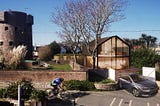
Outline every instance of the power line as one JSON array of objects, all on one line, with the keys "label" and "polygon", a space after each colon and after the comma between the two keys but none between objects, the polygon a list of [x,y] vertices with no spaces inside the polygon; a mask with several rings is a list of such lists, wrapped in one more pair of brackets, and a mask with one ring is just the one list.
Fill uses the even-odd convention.
[{"label": "power line", "polygon": [[[160,30],[110,30],[112,31],[107,31],[110,32],[160,32]],[[34,32],[33,30],[33,33],[57,33],[55,32],[51,32],[53,31],[47,32],[36,31]]]},{"label": "power line", "polygon": [[160,32],[160,30],[126,30],[122,31],[114,30],[112,31],[108,31],[111,32]]},{"label": "power line", "polygon": [[55,32],[46,32],[36,31],[34,32],[33,30],[33,33],[57,33]]}]

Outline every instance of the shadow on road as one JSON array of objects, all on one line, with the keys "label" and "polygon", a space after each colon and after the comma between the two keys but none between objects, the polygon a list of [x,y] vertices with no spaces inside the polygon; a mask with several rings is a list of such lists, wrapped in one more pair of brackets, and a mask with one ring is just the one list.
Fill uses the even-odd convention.
[{"label": "shadow on road", "polygon": [[47,106],[72,106],[72,101],[70,100],[65,100],[57,98],[53,99],[47,101]]},{"label": "shadow on road", "polygon": [[90,94],[91,93],[81,92],[68,92],[64,94],[62,99],[58,98],[50,99],[52,100],[47,100],[47,106],[75,106],[76,104],[76,100],[75,102],[76,98],[77,98],[85,96]]}]

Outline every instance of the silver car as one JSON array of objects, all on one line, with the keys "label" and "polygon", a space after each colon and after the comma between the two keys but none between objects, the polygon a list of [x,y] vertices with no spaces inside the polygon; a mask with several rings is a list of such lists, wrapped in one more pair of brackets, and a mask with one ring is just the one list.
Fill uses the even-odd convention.
[{"label": "silver car", "polygon": [[132,93],[135,97],[142,96],[150,95],[155,94],[158,92],[159,88],[155,81],[152,81],[148,79],[142,78],[144,77],[137,75],[139,74],[128,74],[130,75],[121,76],[118,80],[118,87],[121,89],[125,89]]}]

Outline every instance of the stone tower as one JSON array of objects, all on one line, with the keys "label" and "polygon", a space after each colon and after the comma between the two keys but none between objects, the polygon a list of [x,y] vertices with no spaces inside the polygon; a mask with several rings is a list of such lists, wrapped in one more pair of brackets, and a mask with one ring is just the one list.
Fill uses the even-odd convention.
[{"label": "stone tower", "polygon": [[28,48],[27,49],[26,59],[32,59],[33,55],[32,57],[32,33],[33,17],[32,15],[27,15],[27,14],[23,12],[13,11],[3,11],[5,12],[0,12],[0,49],[4,52],[2,53],[7,54],[9,50],[10,50],[14,47],[17,47],[19,45],[24,45]]}]

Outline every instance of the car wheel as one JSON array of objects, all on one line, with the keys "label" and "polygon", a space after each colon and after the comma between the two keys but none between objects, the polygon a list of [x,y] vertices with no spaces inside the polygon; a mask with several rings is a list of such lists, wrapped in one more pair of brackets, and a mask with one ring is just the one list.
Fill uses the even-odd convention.
[{"label": "car wheel", "polygon": [[133,88],[132,92],[135,97],[138,97],[139,95],[139,91],[135,88]]}]

